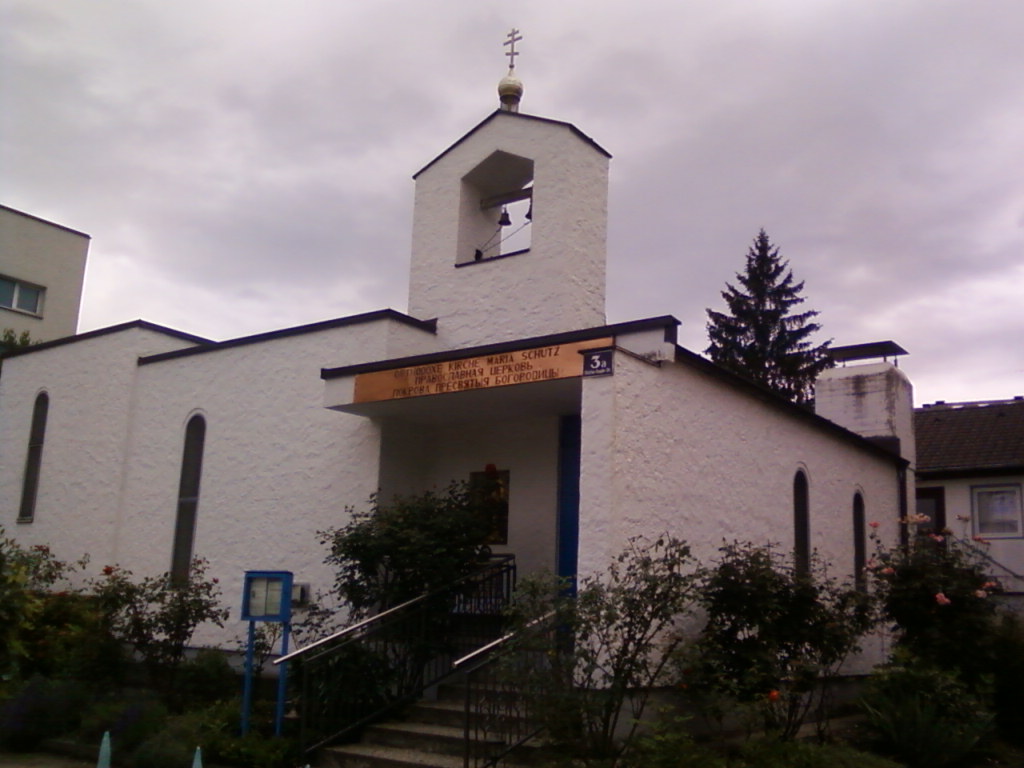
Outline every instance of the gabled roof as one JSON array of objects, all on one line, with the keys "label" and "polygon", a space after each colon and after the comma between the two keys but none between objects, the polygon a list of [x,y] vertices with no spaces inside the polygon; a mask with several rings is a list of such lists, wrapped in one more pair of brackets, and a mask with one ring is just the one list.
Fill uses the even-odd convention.
[{"label": "gabled roof", "polygon": [[78,334],[33,344],[26,347],[18,347],[2,353],[0,357],[5,358],[11,358],[69,344],[75,343],[136,328],[147,330],[200,345],[212,344],[211,340],[139,319]]},{"label": "gabled roof", "polygon": [[431,333],[436,333],[436,319],[423,321],[389,308],[348,316],[231,339],[219,342],[208,342],[202,346],[160,353],[139,358],[139,364],[142,365],[199,354],[219,351],[225,349],[338,328],[385,320],[392,320]]},{"label": "gabled roof", "polygon": [[501,116],[518,119],[548,123],[565,127],[599,152],[609,158],[613,156],[595,141],[570,123],[537,116],[498,109],[493,112],[478,124],[444,150],[413,175],[413,179],[415,179],[447,154],[489,123]]},{"label": "gabled roof", "polygon": [[922,477],[982,476],[1024,472],[1024,397],[1017,397],[1012,400],[972,403],[938,403],[915,410],[915,426],[917,446],[917,474]]}]

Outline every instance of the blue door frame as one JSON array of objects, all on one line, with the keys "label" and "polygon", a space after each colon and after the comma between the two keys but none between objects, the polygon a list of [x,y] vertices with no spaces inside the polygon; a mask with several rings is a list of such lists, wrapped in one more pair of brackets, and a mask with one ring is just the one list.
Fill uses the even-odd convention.
[{"label": "blue door frame", "polygon": [[560,417],[559,431],[558,485],[557,540],[557,575],[568,583],[570,594],[575,594],[578,556],[581,452],[581,417],[577,414]]}]

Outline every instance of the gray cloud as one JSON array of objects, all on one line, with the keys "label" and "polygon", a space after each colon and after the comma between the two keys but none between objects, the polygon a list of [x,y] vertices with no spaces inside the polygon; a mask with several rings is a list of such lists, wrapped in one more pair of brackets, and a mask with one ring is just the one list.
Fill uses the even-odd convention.
[{"label": "gray cloud", "polygon": [[13,0],[0,33],[0,201],[94,235],[83,320],[86,329],[139,316],[220,338],[390,305],[404,310],[413,172],[495,108],[494,86],[504,71],[499,41],[513,23],[526,34],[518,67],[526,85],[524,111],[573,122],[613,153],[609,255],[609,316],[613,321],[670,311],[683,320],[682,340],[696,351],[704,348],[704,311],[736,272],[757,229],[765,227],[806,285],[807,300],[837,344],[893,337],[913,352],[906,362],[922,400],[1003,397],[1024,392],[1024,266],[1024,52],[1024,10],[1016,0],[950,5],[914,0],[886,6],[843,0],[725,0],[704,6],[649,0],[618,4],[521,2],[514,9],[490,0],[274,3],[111,0],[90,5],[43,0]]}]

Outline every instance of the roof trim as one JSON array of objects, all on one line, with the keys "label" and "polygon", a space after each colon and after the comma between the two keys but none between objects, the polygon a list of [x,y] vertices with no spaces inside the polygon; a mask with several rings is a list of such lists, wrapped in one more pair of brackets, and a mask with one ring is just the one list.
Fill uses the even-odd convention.
[{"label": "roof trim", "polygon": [[180,331],[143,320],[139,319],[132,321],[48,341],[32,344],[28,347],[14,348],[0,355],[4,359],[11,358],[69,344],[92,339],[132,329],[140,329],[154,332],[202,345],[213,343],[209,339]]},{"label": "roof trim", "polygon": [[439,352],[360,364],[321,369],[321,378],[327,380],[360,374],[486,355],[534,347],[575,342],[660,328],[664,328],[666,342],[675,344],[677,327],[681,322],[672,316],[666,315],[657,317],[560,333],[514,340],[473,347],[453,349]]},{"label": "roof trim", "polygon": [[1024,475],[1024,464],[982,467],[966,467],[932,470],[916,471],[916,480],[921,481],[978,478],[1018,476]]},{"label": "roof trim", "polygon": [[533,115],[497,109],[445,149],[414,174],[411,178],[416,179],[424,172],[486,125],[500,115],[515,119],[521,119],[541,122],[566,127],[584,142],[589,144],[599,152],[610,159],[612,155],[595,141],[571,123]]},{"label": "roof trim", "polygon": [[91,235],[72,228],[17,209],[12,208],[6,205],[0,204],[0,209],[7,211],[38,222],[42,223],[91,240]]},{"label": "roof trim", "polygon": [[676,346],[676,362],[685,365],[715,378],[733,388],[742,391],[765,404],[857,446],[870,453],[894,463],[901,468],[909,466],[908,460],[884,446],[845,428],[809,410],[786,399],[769,389],[730,371],[695,353],[680,346]]},{"label": "roof trim", "polygon": [[875,358],[897,357],[909,353],[903,347],[890,340],[881,341],[834,347],[830,348],[827,352],[834,362],[847,362]]},{"label": "roof trim", "polygon": [[246,345],[285,338],[342,327],[384,320],[393,320],[432,334],[436,332],[436,319],[424,321],[389,308],[353,315],[231,339],[220,342],[209,342],[201,347],[178,350],[146,356],[139,358],[139,365],[143,365]]}]

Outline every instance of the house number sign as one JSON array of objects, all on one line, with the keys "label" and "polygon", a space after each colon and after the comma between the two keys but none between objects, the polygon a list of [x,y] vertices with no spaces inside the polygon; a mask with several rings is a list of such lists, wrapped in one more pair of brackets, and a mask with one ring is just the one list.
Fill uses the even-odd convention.
[{"label": "house number sign", "polygon": [[588,351],[584,353],[583,377],[609,375],[613,374],[614,369],[613,358],[614,349],[602,349]]}]

